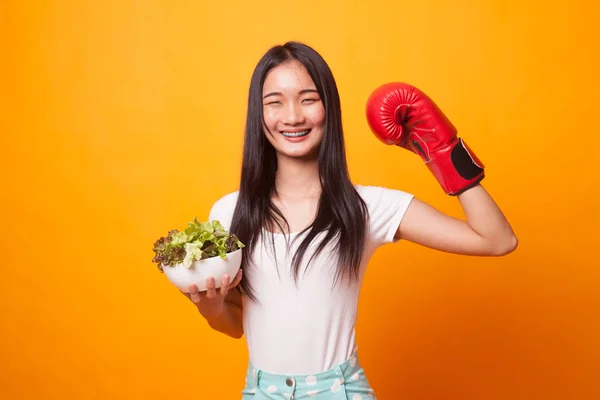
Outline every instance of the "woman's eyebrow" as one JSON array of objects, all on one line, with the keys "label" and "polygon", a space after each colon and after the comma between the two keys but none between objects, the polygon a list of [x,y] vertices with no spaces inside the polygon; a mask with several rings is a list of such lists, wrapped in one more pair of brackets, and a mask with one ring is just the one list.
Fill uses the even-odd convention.
[{"label": "woman's eyebrow", "polygon": [[[304,89],[300,91],[299,94],[312,93],[318,93],[318,90],[314,89]],[[283,94],[280,92],[271,92],[267,94],[262,98],[264,99],[268,97],[277,96]]]},{"label": "woman's eyebrow", "polygon": [[262,98],[264,99],[268,97],[280,95],[282,95],[282,93],[280,92],[273,92],[269,93]]}]

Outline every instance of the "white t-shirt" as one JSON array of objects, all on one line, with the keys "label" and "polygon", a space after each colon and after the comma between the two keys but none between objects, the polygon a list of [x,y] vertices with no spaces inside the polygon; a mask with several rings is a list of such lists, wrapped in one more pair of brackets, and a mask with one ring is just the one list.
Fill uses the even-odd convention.
[{"label": "white t-shirt", "polygon": [[[370,223],[358,281],[346,279],[334,286],[335,258],[331,258],[331,244],[318,256],[313,258],[308,269],[304,272],[306,264],[324,233],[314,239],[304,257],[300,270],[298,285],[294,280],[291,270],[291,260],[305,234],[290,233],[288,240],[291,245],[288,253],[285,234],[274,234],[276,261],[273,255],[270,233],[265,230],[264,240],[258,239],[251,265],[245,266],[244,275],[249,281],[258,302],[243,296],[243,325],[251,363],[258,369],[277,374],[313,374],[328,370],[348,359],[357,348],[355,341],[355,326],[360,288],[366,267],[375,250],[381,245],[394,242],[394,235],[414,195],[402,191],[373,186],[354,185],[368,207]],[[226,229],[230,227],[239,192],[235,191],[221,198],[213,205],[209,216],[210,220],[219,220]]]}]

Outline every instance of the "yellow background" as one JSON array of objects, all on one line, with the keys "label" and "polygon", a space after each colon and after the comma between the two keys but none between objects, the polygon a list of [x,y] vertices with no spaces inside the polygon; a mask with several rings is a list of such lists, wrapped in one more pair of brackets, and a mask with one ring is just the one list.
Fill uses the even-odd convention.
[{"label": "yellow background", "polygon": [[330,64],[340,88],[350,170],[354,182],[407,190],[447,213],[462,216],[457,200],[445,195],[419,158],[401,149],[382,145],[369,132],[364,115],[365,100],[376,85],[400,79],[421,88],[437,102],[487,167],[486,187],[505,211],[521,242],[516,252],[504,258],[472,258],[441,253],[406,243],[384,247],[375,255],[367,274],[361,298],[357,331],[361,360],[380,399],[600,399],[599,368],[598,175],[598,6],[586,1],[372,1],[237,2],[120,0],[116,1],[3,1],[0,7],[2,230],[3,275],[0,281],[0,397],[7,399],[97,399],[164,398],[237,399],[243,384],[247,358],[244,340],[232,340],[211,330],[196,310],[151,263],[153,242],[172,228],[182,228],[194,216],[205,220],[212,202],[237,188],[248,85],[255,64],[268,47],[294,38],[314,46]]}]

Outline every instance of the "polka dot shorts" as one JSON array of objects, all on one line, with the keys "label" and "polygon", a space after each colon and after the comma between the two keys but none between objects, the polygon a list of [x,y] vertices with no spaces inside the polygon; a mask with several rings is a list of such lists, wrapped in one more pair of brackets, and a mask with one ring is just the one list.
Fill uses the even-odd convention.
[{"label": "polka dot shorts", "polygon": [[325,400],[375,400],[375,395],[366,378],[363,370],[359,363],[355,353],[350,359],[328,371],[312,375],[281,375],[271,374],[255,368],[250,364],[248,368],[246,379],[246,385],[242,393],[242,400],[284,400]]}]

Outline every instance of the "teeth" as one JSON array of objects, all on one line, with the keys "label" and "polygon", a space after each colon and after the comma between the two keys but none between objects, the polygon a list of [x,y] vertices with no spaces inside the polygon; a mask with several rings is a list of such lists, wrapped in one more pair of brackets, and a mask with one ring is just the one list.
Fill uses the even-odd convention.
[{"label": "teeth", "polygon": [[281,132],[281,134],[287,137],[299,137],[307,135],[310,131],[311,130],[304,130],[306,131],[296,132]]}]

